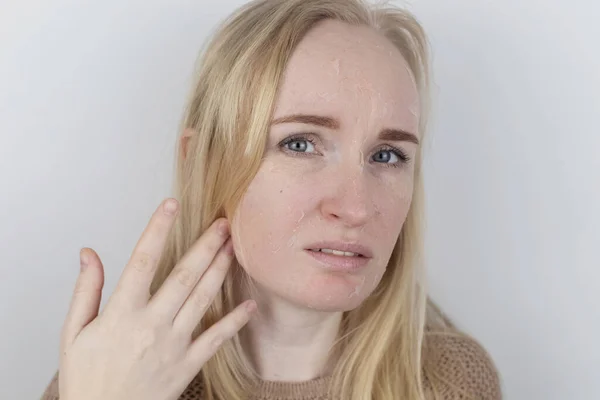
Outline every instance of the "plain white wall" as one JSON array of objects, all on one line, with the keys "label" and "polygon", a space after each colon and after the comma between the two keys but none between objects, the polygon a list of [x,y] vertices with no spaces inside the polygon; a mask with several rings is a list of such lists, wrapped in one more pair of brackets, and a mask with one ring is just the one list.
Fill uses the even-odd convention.
[{"label": "plain white wall", "polygon": [[[436,108],[431,132],[433,138],[427,163],[429,276],[433,296],[466,331],[476,336],[487,347],[501,372],[506,399],[534,400],[600,399],[600,271],[600,175],[598,118],[600,114],[600,7],[598,1],[518,0],[414,0],[410,6],[425,25],[433,44]],[[78,271],[78,251],[83,245],[97,249],[107,268],[105,300],[112,291],[120,271],[156,204],[169,193],[176,131],[197,52],[216,23],[243,1],[66,1],[1,0],[0,5],[0,315],[0,399],[37,399],[57,366],[59,332]]]}]

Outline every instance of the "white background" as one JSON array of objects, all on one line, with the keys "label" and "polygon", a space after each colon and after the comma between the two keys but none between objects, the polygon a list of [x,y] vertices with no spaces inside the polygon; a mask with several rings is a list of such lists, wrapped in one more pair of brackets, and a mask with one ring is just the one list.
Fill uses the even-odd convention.
[{"label": "white background", "polygon": [[[433,296],[466,331],[476,336],[492,355],[501,373],[506,399],[569,400],[600,399],[600,256],[600,131],[597,124],[600,116],[600,2],[580,0],[415,0],[409,5],[426,27],[433,45],[436,107],[427,165],[428,213],[428,255]],[[107,268],[105,299],[112,291],[122,267],[153,209],[169,193],[176,131],[197,52],[216,23],[243,1],[66,1],[0,0],[0,382],[0,399],[37,399],[57,367],[59,332],[78,271],[78,251],[83,245],[97,249]]]}]

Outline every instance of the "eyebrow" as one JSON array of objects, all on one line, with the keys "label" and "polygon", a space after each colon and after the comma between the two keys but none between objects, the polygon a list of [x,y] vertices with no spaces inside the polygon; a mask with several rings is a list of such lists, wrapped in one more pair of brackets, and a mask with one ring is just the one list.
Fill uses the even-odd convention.
[{"label": "eyebrow", "polygon": [[[272,125],[287,123],[301,123],[319,126],[334,130],[339,130],[341,123],[335,118],[326,116],[322,116],[302,114],[294,114],[274,119]],[[390,128],[384,128],[379,134],[379,140],[404,141],[412,142],[418,145],[419,144],[419,140],[415,134],[402,129]]]}]

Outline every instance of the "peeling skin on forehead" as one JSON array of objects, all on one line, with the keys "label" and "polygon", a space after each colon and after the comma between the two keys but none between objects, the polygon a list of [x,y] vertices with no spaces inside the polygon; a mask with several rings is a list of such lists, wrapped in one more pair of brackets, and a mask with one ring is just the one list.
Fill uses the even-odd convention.
[{"label": "peeling skin on forehead", "polygon": [[[387,101],[394,96],[382,96],[382,89],[388,92],[392,90],[400,91],[410,87],[416,89],[417,85],[409,66],[397,48],[378,33],[367,27],[351,27],[351,29],[360,29],[364,35],[365,39],[351,39],[352,36],[329,31],[318,25],[313,30],[309,31],[304,40],[300,43],[292,57],[303,61],[299,62],[290,61],[286,75],[295,77],[287,82],[288,86],[299,85],[291,91],[296,91],[309,103],[313,101],[315,97],[328,101],[333,101],[339,97],[345,101],[357,100],[365,94]],[[303,85],[310,77],[314,68],[326,71],[328,76],[336,79],[330,79],[313,92],[310,87]],[[389,65],[379,82],[374,82],[368,70],[369,64],[364,60],[373,60],[372,66],[381,67],[382,63],[388,61],[385,65]],[[376,108],[370,107],[372,112],[378,112],[384,114],[394,108],[399,110],[404,104],[389,104],[379,101]],[[332,44],[341,47],[344,55],[343,60],[337,55],[330,55]],[[396,82],[400,83],[400,87],[389,87],[389,82]],[[315,60],[324,58],[328,60],[323,64],[317,64]],[[358,123],[361,119],[361,115],[356,115]],[[398,82],[400,77],[407,80]],[[289,103],[284,100],[280,103]],[[301,78],[305,75],[306,79]]]}]

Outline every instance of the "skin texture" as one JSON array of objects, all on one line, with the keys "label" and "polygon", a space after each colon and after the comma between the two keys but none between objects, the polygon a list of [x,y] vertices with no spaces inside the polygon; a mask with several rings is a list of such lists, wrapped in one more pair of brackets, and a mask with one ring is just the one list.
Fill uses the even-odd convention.
[{"label": "skin texture", "polygon": [[[311,30],[295,51],[287,67],[274,114],[274,120],[294,114],[303,114],[332,117],[339,121],[339,127],[335,128],[297,122],[272,125],[263,164],[247,190],[232,220],[232,237],[236,257],[257,290],[249,291],[245,285],[239,289],[258,302],[258,312],[248,325],[248,344],[262,378],[270,380],[305,380],[318,376],[327,369],[324,356],[334,340],[342,312],[356,308],[376,287],[384,272],[409,210],[413,188],[414,162],[418,144],[410,141],[382,140],[378,137],[383,128],[401,129],[417,135],[419,112],[418,92],[406,62],[398,50],[384,37],[367,27],[355,27],[336,21],[324,21]],[[321,240],[328,240],[362,244],[370,249],[372,256],[365,267],[352,272],[331,272],[306,252],[306,248]],[[389,146],[399,149],[410,159],[404,162]],[[303,136],[288,144],[281,144],[285,139],[298,134]]]}]

